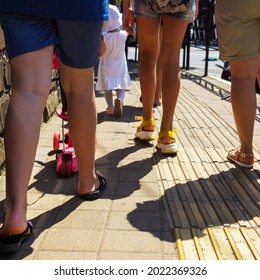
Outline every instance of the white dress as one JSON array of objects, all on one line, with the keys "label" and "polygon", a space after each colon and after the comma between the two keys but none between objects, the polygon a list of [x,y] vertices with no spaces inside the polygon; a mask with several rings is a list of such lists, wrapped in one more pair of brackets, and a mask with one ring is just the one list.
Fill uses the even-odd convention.
[{"label": "white dress", "polygon": [[109,90],[122,89],[126,89],[130,84],[130,77],[128,71],[127,63],[125,53],[125,42],[128,34],[124,31],[118,31],[120,32],[103,33],[105,46],[105,51],[102,57],[99,58],[98,73],[97,81],[96,86],[96,90],[100,91]]}]

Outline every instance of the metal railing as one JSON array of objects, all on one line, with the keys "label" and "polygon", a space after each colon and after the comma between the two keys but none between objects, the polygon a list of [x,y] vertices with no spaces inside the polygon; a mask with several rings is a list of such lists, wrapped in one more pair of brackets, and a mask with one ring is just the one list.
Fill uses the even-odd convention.
[{"label": "metal railing", "polygon": [[205,44],[205,59],[204,76],[208,76],[208,69],[209,49],[213,40],[217,44],[217,35],[215,23],[214,8],[214,0],[200,0],[199,5],[199,13],[197,19],[193,23],[189,24],[186,33],[183,43],[183,63],[182,68],[188,70],[189,70],[190,66],[190,47],[192,40],[196,46],[198,42]]}]

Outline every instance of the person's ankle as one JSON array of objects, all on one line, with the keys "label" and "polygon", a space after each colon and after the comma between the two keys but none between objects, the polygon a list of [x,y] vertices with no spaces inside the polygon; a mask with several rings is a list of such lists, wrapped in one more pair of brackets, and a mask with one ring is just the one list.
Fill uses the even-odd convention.
[{"label": "person's ankle", "polygon": [[9,208],[4,208],[4,213],[3,224],[1,229],[2,233],[1,235],[7,236],[12,235],[19,234],[24,231],[27,226],[26,212],[25,214],[24,211],[13,211],[13,209]]},{"label": "person's ankle", "polygon": [[243,150],[240,150],[239,160],[242,162],[249,164],[252,164],[254,161],[254,156],[252,152],[243,152]]},{"label": "person's ankle", "polygon": [[243,153],[247,155],[248,156],[253,156],[253,149],[251,148],[245,148],[241,146],[240,149],[240,153]]},{"label": "person's ankle", "polygon": [[92,177],[94,178],[87,178],[84,180],[79,180],[77,190],[79,194],[86,194],[90,192],[92,192],[99,188],[99,185],[100,183],[97,177]]}]

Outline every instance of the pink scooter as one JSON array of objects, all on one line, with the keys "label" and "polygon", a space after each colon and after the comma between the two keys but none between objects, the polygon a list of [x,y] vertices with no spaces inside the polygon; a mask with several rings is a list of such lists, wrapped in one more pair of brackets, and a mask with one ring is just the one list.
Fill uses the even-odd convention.
[{"label": "pink scooter", "polygon": [[[69,177],[73,175],[74,173],[78,172],[78,168],[77,161],[72,141],[69,132],[64,133],[64,121],[67,121],[67,116],[61,108],[56,110],[57,115],[62,119],[62,134],[61,136],[59,131],[55,131],[53,138],[53,149],[56,153],[56,170],[61,176],[65,177]],[[60,149],[60,144],[62,144],[62,149]]]},{"label": "pink scooter", "polygon": [[[59,70],[58,58],[55,53],[53,56],[53,70],[56,70],[58,75],[55,79],[59,81],[61,94],[62,104],[62,108],[56,109],[56,113],[62,120],[62,139],[59,131],[55,131],[53,138],[53,149],[56,153],[56,170],[61,176],[65,177],[69,177],[78,171],[77,161],[72,141],[69,132],[64,133],[64,122],[68,120],[67,111],[67,103],[65,93],[63,89],[62,85],[59,79]],[[60,144],[62,144],[62,149],[60,149]]]}]

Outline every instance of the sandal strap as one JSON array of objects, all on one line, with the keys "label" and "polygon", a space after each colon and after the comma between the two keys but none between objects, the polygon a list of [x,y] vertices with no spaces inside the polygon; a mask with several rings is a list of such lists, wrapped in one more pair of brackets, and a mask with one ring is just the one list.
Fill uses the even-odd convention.
[{"label": "sandal strap", "polygon": [[252,157],[255,155],[252,153],[247,153],[239,152],[239,155],[244,158],[248,157]]},{"label": "sandal strap", "polygon": [[240,156],[243,158],[249,157],[253,157],[255,155],[252,153],[247,153],[241,152],[241,148],[240,146],[236,148],[230,150],[230,152],[235,152],[236,158],[237,161]]},{"label": "sandal strap", "polygon": [[155,123],[153,119],[148,119],[150,120],[143,120],[142,123],[136,128],[140,131],[143,131],[144,129],[144,127],[151,126],[155,126]]},{"label": "sandal strap", "polygon": [[138,131],[144,131],[144,129],[142,128],[149,126],[155,126],[155,123],[153,119],[146,120],[142,120],[142,118],[142,117],[139,119],[143,121],[141,122],[142,123],[133,127],[137,128]]},{"label": "sandal strap", "polygon": [[141,124],[141,126],[142,128],[148,126],[155,126],[155,123],[153,119],[148,119],[150,120],[143,120]]},{"label": "sandal strap", "polygon": [[178,132],[178,130],[176,129],[172,129],[174,130],[166,130],[159,132],[159,138],[161,142],[162,140],[162,138],[168,137],[172,139],[174,140],[172,141],[175,141],[175,137],[174,133]]}]

